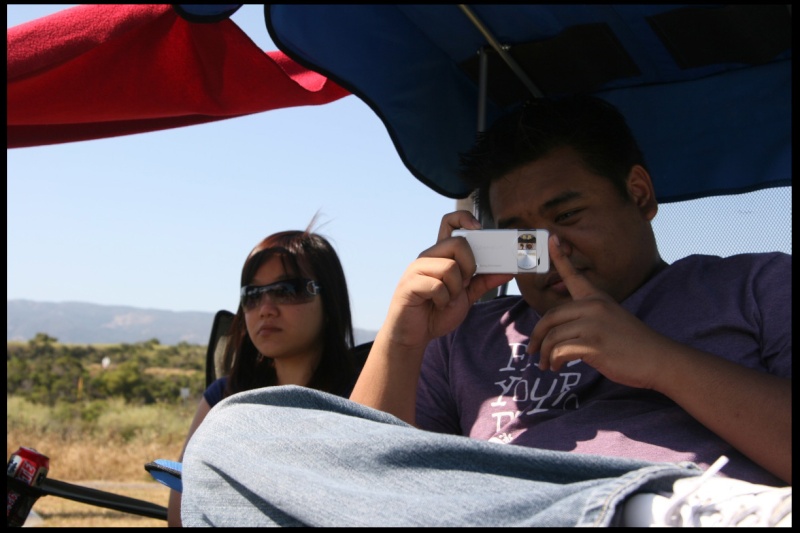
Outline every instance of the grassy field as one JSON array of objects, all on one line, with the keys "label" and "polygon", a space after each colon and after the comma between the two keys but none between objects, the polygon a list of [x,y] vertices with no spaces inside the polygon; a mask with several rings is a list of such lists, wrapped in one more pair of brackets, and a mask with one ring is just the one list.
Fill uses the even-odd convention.
[{"label": "grassy field", "polygon": [[[194,400],[181,405],[130,406],[119,400],[110,400],[101,408],[93,407],[94,415],[88,423],[73,406],[58,405],[54,407],[36,405],[14,397],[7,397],[7,458],[20,446],[32,447],[50,458],[49,478],[93,488],[166,506],[169,490],[155,481],[144,469],[144,464],[158,458],[178,459],[196,405]],[[50,495],[39,499],[33,508],[42,522],[31,520],[26,525],[42,527],[166,527],[166,522],[73,501]]]}]

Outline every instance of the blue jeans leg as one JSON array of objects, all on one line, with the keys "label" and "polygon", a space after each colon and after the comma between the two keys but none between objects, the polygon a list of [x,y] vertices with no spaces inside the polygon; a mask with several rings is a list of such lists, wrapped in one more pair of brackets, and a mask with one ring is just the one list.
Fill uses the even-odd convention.
[{"label": "blue jeans leg", "polygon": [[390,415],[335,396],[293,385],[252,390],[229,397],[213,408],[190,441],[183,460],[182,522],[186,526],[317,526],[321,527],[370,526],[615,526],[617,506],[633,493],[668,491],[676,479],[701,473],[693,464],[653,463],[635,460],[540,450],[418,430]]}]

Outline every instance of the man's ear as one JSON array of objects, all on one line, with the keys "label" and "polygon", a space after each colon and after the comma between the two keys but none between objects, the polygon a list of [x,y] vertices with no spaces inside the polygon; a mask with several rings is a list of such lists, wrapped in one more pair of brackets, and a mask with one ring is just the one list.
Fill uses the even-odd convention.
[{"label": "man's ear", "polygon": [[630,171],[627,180],[627,188],[629,196],[647,220],[652,220],[655,216],[658,210],[658,206],[652,181],[650,176],[646,169],[640,165],[634,165]]}]

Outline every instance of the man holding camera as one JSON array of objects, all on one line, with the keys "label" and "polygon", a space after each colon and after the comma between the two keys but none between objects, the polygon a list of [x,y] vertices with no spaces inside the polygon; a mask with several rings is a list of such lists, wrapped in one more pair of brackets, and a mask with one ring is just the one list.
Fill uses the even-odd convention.
[{"label": "man holding camera", "polygon": [[[349,402],[302,390],[257,392],[230,400],[207,430],[249,426],[223,420],[238,415],[255,424],[259,450],[255,477],[232,475],[238,461],[219,454],[219,434],[195,437],[187,453],[185,476],[207,486],[197,493],[185,480],[184,523],[203,510],[205,521],[222,523],[234,508],[255,522],[288,525],[533,525],[556,526],[732,523],[783,525],[791,522],[791,488],[771,488],[791,484],[791,297],[784,284],[791,279],[791,256],[778,253],[717,257],[693,255],[668,265],[660,257],[650,223],[659,206],[644,159],[622,116],[603,100],[579,97],[558,101],[538,100],[493,125],[463,158],[464,177],[477,191],[480,208],[502,229],[548,229],[551,270],[546,274],[517,274],[520,295],[475,304],[484,293],[512,279],[510,274],[475,274],[475,261],[466,239],[450,236],[454,229],[480,229],[480,223],[467,211],[444,216],[436,244],[419,255],[400,280],[384,323]],[[208,486],[227,501],[225,509],[211,501]],[[298,479],[303,493],[290,488]]]}]

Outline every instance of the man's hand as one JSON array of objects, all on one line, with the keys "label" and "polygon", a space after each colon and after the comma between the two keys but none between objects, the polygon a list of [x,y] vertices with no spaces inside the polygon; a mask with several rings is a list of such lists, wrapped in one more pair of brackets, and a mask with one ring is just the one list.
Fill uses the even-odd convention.
[{"label": "man's hand", "polygon": [[406,270],[395,291],[385,325],[392,342],[407,347],[425,346],[432,339],[448,333],[461,323],[472,305],[486,292],[513,279],[512,275],[503,274],[485,275],[474,275],[476,267],[474,257],[466,239],[459,237],[451,237],[452,230],[461,228],[480,229],[480,223],[467,211],[456,211],[443,217],[437,244],[424,251]]},{"label": "man's hand", "polygon": [[623,308],[606,293],[596,288],[588,279],[575,269],[569,260],[561,251],[557,236],[551,235],[548,245],[552,262],[572,297],[572,301],[549,310],[535,326],[528,348],[529,353],[540,352],[539,369],[558,371],[569,361],[582,360],[613,381],[629,386],[643,388],[653,388],[658,374],[660,355],[676,343],[652,330]]},{"label": "man's hand", "polygon": [[469,212],[465,210],[460,210],[444,215],[441,222],[437,240],[438,243],[451,237],[453,231],[459,229],[478,230],[482,227],[479,221]]},{"label": "man's hand", "polygon": [[436,244],[426,250],[407,268],[394,293],[385,322],[377,334],[373,347],[350,397],[352,401],[393,414],[411,424],[415,423],[416,389],[425,348],[432,339],[450,332],[463,321],[471,306],[483,293],[512,279],[511,275],[474,275],[476,268],[474,257],[466,240],[462,237],[451,237],[452,230],[460,228],[477,229],[481,226],[468,211],[459,211],[443,216]]},{"label": "man's hand", "polygon": [[570,361],[581,359],[612,381],[632,387],[653,389],[669,397],[701,423],[764,468],[791,484],[792,449],[791,444],[791,381],[748,368],[715,355],[686,346],[655,332],[623,308],[608,295],[594,287],[570,262],[560,250],[557,238],[551,235],[549,246],[551,259],[574,301],[549,310],[535,327],[528,348],[529,353],[540,352],[539,368],[557,371]]}]

